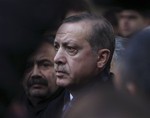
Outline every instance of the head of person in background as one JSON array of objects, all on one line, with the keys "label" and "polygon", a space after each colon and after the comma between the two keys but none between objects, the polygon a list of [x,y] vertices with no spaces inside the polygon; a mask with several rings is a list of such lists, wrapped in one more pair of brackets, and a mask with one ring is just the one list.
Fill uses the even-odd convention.
[{"label": "head of person in background", "polygon": [[150,30],[148,29],[146,30],[144,30],[133,37],[131,42],[127,50],[126,51],[124,58],[124,61],[122,69],[120,69],[120,75],[121,84],[120,82],[121,88],[119,89],[123,90],[122,89],[126,91],[132,95],[137,97],[137,96],[142,98],[146,98],[148,101],[150,97],[150,79],[149,75],[150,71],[150,56],[149,52],[150,48]]},{"label": "head of person in background", "polygon": [[66,18],[62,24],[59,28],[56,35],[54,43],[54,46],[56,50],[57,51],[54,60],[55,64],[56,78],[57,76],[56,82],[58,86],[64,87],[68,89],[73,96],[74,96],[83,88],[87,85],[92,83],[109,79],[109,72],[110,64],[114,49],[114,44],[115,42],[113,29],[111,25],[107,20],[102,17],[98,17],[94,15],[88,13],[84,13],[82,14]]},{"label": "head of person in background", "polygon": [[27,63],[24,76],[23,84],[26,94],[34,106],[35,105],[37,104],[44,99],[46,99],[53,95],[56,91],[57,91],[58,87],[56,84],[56,78],[54,68],[54,59],[53,61],[55,54],[55,50],[53,46],[54,37],[52,36],[48,39],[50,40],[45,40],[41,42],[41,43],[37,49],[31,56],[28,60]]},{"label": "head of person in background", "polygon": [[145,118],[149,117],[150,111],[149,113],[149,108],[146,103],[142,102],[139,100],[131,97],[124,94],[120,94],[119,92],[115,91],[113,87],[108,84],[104,84],[96,88],[94,92],[92,91],[88,91],[88,94],[83,93],[81,98],[73,105],[75,106],[70,108],[72,109],[67,113],[65,118]]},{"label": "head of person in background", "polygon": [[145,20],[143,14],[143,12],[137,9],[127,8],[123,8],[120,12],[118,16],[119,22],[119,35],[125,38],[129,38],[130,37],[134,34],[138,32],[140,30],[145,27]]}]

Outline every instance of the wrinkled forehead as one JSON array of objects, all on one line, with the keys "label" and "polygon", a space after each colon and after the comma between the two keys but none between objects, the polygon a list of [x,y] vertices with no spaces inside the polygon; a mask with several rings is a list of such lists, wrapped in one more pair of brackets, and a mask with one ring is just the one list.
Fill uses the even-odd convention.
[{"label": "wrinkled forehead", "polygon": [[71,23],[72,22],[64,23],[60,26],[60,27],[57,32],[57,34],[61,34],[65,32],[72,32],[83,31],[80,33],[82,33],[87,30],[90,29],[90,23],[88,21],[84,20],[84,21],[75,22]]},{"label": "wrinkled forehead", "polygon": [[65,23],[61,25],[56,34],[56,36],[55,41],[59,41],[58,40],[63,38],[64,39],[68,38],[67,39],[72,37],[73,39],[73,37],[85,39],[89,36],[91,29],[91,23],[85,20],[86,21],[82,21],[73,23]]}]

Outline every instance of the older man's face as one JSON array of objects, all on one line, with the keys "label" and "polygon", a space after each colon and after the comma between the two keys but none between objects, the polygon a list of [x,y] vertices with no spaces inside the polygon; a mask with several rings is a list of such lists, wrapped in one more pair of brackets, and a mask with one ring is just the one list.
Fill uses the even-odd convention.
[{"label": "older man's face", "polygon": [[83,22],[79,22],[77,23],[66,23],[61,26],[58,31],[56,35],[55,41],[54,45],[57,52],[54,59],[55,64],[55,68],[57,79],[56,81],[57,85],[65,87],[71,87],[82,84],[86,83],[86,82],[90,80],[88,79],[94,76],[97,70],[97,57],[93,52],[89,43],[86,39],[88,38],[88,34],[90,33],[90,28],[91,28],[89,24]]},{"label": "older man's face", "polygon": [[52,45],[48,43],[43,43],[37,51],[31,57],[28,61],[26,70],[25,75],[24,81],[23,82],[25,90],[28,95],[32,97],[46,97],[51,95],[52,94],[57,90],[58,86],[56,84],[56,78],[54,68],[54,60],[53,60],[55,55],[55,51],[53,45]]}]

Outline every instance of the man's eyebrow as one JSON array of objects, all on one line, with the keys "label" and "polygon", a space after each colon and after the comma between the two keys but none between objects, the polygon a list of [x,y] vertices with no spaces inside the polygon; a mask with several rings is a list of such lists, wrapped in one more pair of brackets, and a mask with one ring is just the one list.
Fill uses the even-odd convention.
[{"label": "man's eyebrow", "polygon": [[70,38],[68,38],[68,40],[67,38],[65,42],[64,40],[64,43],[68,43],[75,44],[77,43],[77,40]]}]

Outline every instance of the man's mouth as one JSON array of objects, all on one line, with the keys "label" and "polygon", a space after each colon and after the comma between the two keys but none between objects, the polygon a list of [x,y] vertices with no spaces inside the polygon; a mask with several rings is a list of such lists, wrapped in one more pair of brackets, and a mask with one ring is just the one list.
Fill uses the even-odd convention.
[{"label": "man's mouth", "polygon": [[59,78],[63,78],[67,73],[68,72],[60,71],[56,71],[56,76]]},{"label": "man's mouth", "polygon": [[40,89],[46,86],[42,84],[33,84],[32,87],[33,88],[38,89]]}]

